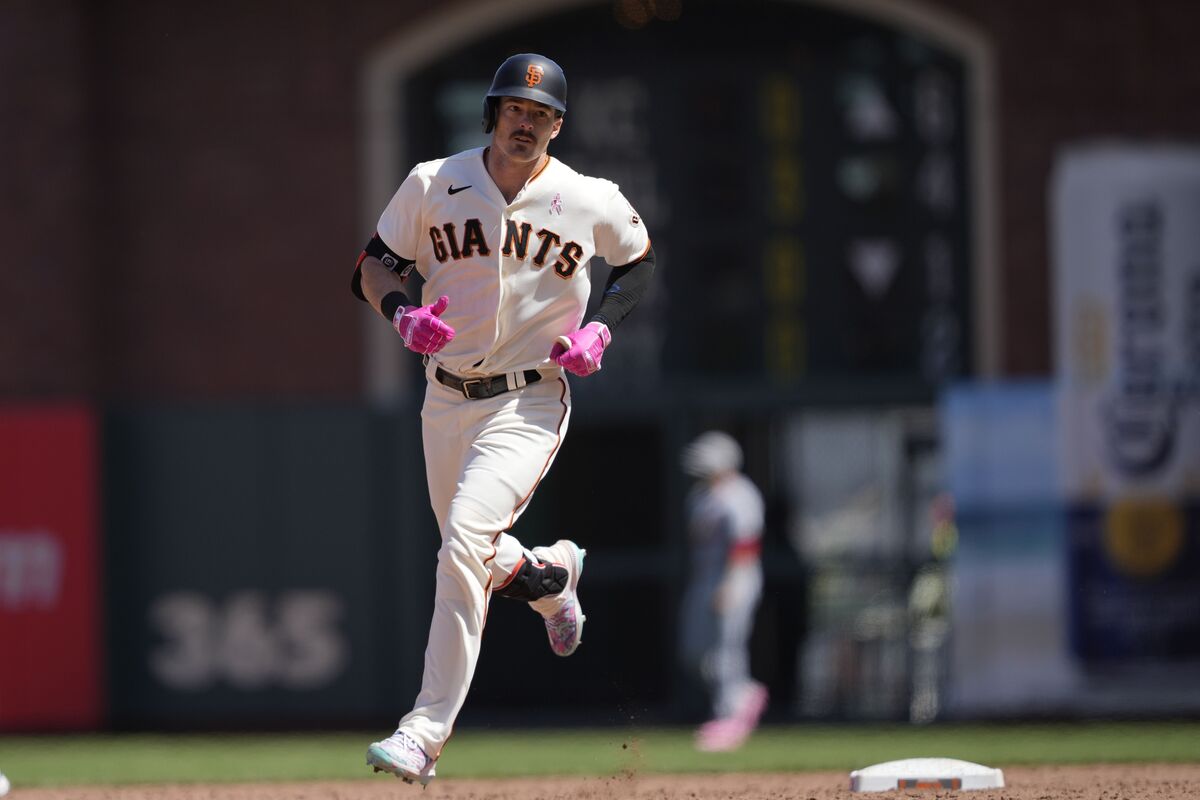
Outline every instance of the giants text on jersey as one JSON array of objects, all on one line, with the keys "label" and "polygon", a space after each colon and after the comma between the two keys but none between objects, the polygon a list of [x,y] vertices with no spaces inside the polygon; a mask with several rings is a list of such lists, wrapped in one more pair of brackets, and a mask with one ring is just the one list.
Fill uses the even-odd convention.
[{"label": "giants text on jersey", "polygon": [[459,375],[490,374],[547,366],[556,337],[575,331],[582,321],[591,288],[589,260],[598,255],[614,267],[637,261],[649,250],[650,241],[644,225],[613,182],[581,175],[552,157],[509,204],[486,172],[483,147],[445,158],[416,165],[399,189],[379,220],[378,234],[397,255],[416,261],[416,268],[425,280],[422,304],[447,294],[450,304],[441,318],[456,330],[456,338],[434,357],[444,368]]}]

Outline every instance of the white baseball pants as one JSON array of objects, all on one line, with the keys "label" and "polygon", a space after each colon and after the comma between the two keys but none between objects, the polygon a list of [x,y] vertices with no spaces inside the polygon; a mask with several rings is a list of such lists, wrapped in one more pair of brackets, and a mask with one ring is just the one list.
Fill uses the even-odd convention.
[{"label": "white baseball pants", "polygon": [[508,531],[527,506],[537,485],[548,471],[566,434],[570,413],[570,392],[566,379],[547,370],[539,382],[491,398],[470,400],[432,378],[436,363],[431,359],[426,373],[429,381],[422,413],[424,450],[430,499],[441,533],[442,543],[438,555],[434,609],[425,656],[422,686],[413,710],[401,719],[399,728],[415,738],[434,759],[439,756],[466,697],[476,668],[491,590],[504,583],[528,551]]},{"label": "white baseball pants", "polygon": [[730,565],[725,583],[727,608],[719,615],[717,644],[711,655],[708,673],[717,718],[728,718],[740,707],[747,693],[754,685],[750,675],[749,641],[753,630],[754,617],[762,591],[763,577],[760,563]]}]

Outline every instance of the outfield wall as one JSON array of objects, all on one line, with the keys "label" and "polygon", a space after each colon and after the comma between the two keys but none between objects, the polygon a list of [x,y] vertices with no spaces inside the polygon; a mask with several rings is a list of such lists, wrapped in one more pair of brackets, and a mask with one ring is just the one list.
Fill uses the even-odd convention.
[{"label": "outfield wall", "polygon": [[[540,620],[522,604],[494,600],[474,685],[461,719],[463,725],[646,724],[698,721],[705,713],[702,697],[675,665],[675,631],[686,556],[679,509],[687,486],[674,466],[678,447],[701,421],[724,423],[746,443],[747,471],[767,489],[766,591],[752,640],[752,671],[772,692],[769,720],[914,720],[992,716],[1191,713],[1198,708],[1190,663],[1157,650],[1155,659],[1090,662],[1072,648],[1074,575],[1060,508],[1052,500],[1052,460],[1029,434],[1054,416],[1051,394],[1033,386],[952,395],[942,436],[960,508],[950,516],[940,484],[938,444],[910,414],[765,411],[752,421],[684,406],[643,409],[633,421],[606,413],[578,416],[566,445],[514,534],[532,544],[569,535],[588,548],[586,642],[569,661],[551,655]],[[416,409],[382,413],[348,406],[260,407],[115,409],[97,417],[70,411],[64,419],[74,443],[28,422],[56,416],[6,413],[0,421],[10,468],[0,516],[0,730],[388,727],[406,710],[418,688],[432,595],[438,537],[425,494]],[[35,527],[66,570],[48,573],[46,560],[13,557]],[[90,528],[69,522],[91,505],[98,509]],[[1195,574],[1176,571],[1167,577],[1184,586]]]}]

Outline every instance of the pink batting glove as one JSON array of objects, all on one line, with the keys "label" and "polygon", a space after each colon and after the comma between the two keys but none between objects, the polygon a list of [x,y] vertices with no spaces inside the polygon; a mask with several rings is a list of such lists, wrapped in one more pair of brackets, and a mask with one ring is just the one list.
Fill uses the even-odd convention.
[{"label": "pink batting glove", "polygon": [[412,351],[424,355],[436,353],[455,337],[455,329],[438,319],[448,306],[448,297],[443,295],[433,304],[421,307],[411,306],[404,306],[398,309],[393,318],[393,326],[402,338],[406,347]]},{"label": "pink batting glove", "polygon": [[611,341],[611,334],[605,324],[593,321],[589,323],[583,328],[569,335],[558,337],[550,353],[551,360],[574,375],[583,377],[600,370],[603,351]]}]

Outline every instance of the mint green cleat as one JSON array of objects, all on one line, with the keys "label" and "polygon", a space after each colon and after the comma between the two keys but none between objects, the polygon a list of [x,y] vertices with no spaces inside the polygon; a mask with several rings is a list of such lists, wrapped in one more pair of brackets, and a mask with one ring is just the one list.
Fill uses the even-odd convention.
[{"label": "mint green cleat", "polygon": [[395,734],[384,740],[372,744],[368,747],[366,762],[377,772],[388,772],[409,783],[418,782],[423,786],[427,785],[435,775],[434,762],[411,736],[398,730]]}]

